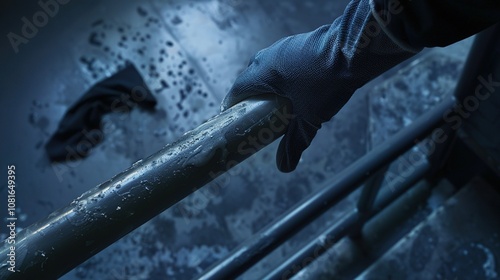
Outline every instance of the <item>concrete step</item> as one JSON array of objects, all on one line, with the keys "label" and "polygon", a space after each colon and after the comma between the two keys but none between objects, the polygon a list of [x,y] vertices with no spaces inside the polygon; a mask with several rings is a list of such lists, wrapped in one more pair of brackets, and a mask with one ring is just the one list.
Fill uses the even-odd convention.
[{"label": "concrete step", "polygon": [[395,245],[356,279],[482,279],[500,279],[498,267],[500,263],[500,220],[497,216],[500,212],[500,196],[499,191],[480,178],[476,178],[435,211]]}]

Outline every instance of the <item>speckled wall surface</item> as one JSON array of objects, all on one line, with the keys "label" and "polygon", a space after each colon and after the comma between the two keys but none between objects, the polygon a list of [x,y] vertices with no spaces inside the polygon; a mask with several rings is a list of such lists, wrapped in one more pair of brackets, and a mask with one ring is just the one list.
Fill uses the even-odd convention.
[{"label": "speckled wall surface", "polygon": [[[84,192],[176,139],[185,132],[218,113],[220,102],[236,77],[254,53],[286,35],[308,31],[330,22],[341,13],[347,1],[245,1],[239,0],[167,1],[73,1],[61,7],[55,16],[15,53],[6,38],[2,39],[0,53],[2,124],[1,165],[16,164],[19,171],[18,187],[19,211],[23,228],[66,204]],[[452,90],[464,58],[468,43],[447,49],[427,52],[404,65],[371,83],[358,92],[332,122],[326,124],[303,157],[298,169],[290,174],[279,173],[274,164],[276,142],[243,163],[236,173],[225,176],[216,182],[224,187],[216,194],[200,190],[128,235],[68,274],[62,279],[188,279],[195,276],[310,193],[324,185],[340,171],[397,130],[424,112]],[[83,161],[50,165],[43,148],[67,108],[81,96],[91,85],[115,72],[126,60],[135,64],[159,102],[154,113],[134,110],[126,114],[114,113],[106,116],[105,140]],[[254,279],[308,239],[311,234],[332,223],[352,206],[351,198],[328,213],[304,232],[274,253],[243,278]],[[19,31],[22,25],[21,16],[31,17],[40,8],[35,1],[28,1],[21,7],[10,1],[2,12],[2,34]],[[383,82],[395,75],[403,75],[403,82]],[[0,185],[2,197],[6,191],[6,185]]]}]

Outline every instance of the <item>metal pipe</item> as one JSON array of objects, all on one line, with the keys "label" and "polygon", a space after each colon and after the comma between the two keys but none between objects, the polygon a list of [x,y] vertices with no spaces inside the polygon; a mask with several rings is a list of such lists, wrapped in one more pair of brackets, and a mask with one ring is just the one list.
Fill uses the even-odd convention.
[{"label": "metal pipe", "polygon": [[421,139],[428,134],[435,128],[444,122],[443,114],[453,108],[455,101],[454,97],[450,97],[444,100],[429,112],[416,120],[410,125],[339,173],[332,183],[313,194],[283,215],[274,222],[235,249],[229,256],[217,263],[200,276],[200,279],[226,279],[235,278],[256,263],[262,258],[297,232],[336,203],[343,199],[353,191],[366,179],[414,145],[416,139]]},{"label": "metal pipe", "polygon": [[[360,217],[364,215],[368,215],[370,213],[384,181],[386,173],[389,169],[389,165],[386,165],[369,178],[366,181],[363,187],[357,204],[356,209]],[[358,239],[362,238],[362,224],[359,224],[357,229],[350,232],[350,237],[354,239]]]},{"label": "metal pipe", "polygon": [[[127,170],[78,197],[68,206],[52,213],[46,218],[28,227],[17,235],[15,244],[4,243],[0,250],[0,258],[1,262],[0,279],[54,279],[61,276],[167,208],[173,205],[282,135],[291,116],[287,113],[288,106],[284,99],[271,95],[243,102],[216,116],[197,128],[185,134],[176,142],[167,146],[155,154],[134,164]],[[10,246],[15,246],[15,273],[7,270],[7,254],[10,250]]]},{"label": "metal pipe", "polygon": [[388,165],[382,168],[375,174],[370,178],[367,181],[363,187],[357,204],[357,211],[361,213],[365,213],[371,210],[376,199],[380,189],[383,183],[386,173],[390,166]]},{"label": "metal pipe", "polygon": [[416,167],[414,172],[405,179],[404,182],[398,182],[397,186],[393,186],[393,191],[389,191],[382,194],[374,203],[374,207],[367,213],[361,213],[354,210],[340,221],[327,229],[316,238],[299,250],[284,262],[262,279],[268,280],[277,279],[289,279],[293,276],[316,260],[325,253],[341,239],[352,232],[357,230],[369,220],[385,208],[402,195],[416,183],[431,171],[431,165],[426,161]]}]

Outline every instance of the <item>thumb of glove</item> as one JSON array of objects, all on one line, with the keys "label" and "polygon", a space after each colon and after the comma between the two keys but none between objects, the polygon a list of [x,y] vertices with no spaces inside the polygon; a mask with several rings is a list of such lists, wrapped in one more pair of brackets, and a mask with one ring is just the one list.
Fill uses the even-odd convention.
[{"label": "thumb of glove", "polygon": [[296,169],[302,154],[309,146],[312,140],[315,136],[320,127],[315,126],[306,120],[297,116],[292,119],[279,145],[276,156],[276,162],[278,169],[282,172],[290,172]]}]

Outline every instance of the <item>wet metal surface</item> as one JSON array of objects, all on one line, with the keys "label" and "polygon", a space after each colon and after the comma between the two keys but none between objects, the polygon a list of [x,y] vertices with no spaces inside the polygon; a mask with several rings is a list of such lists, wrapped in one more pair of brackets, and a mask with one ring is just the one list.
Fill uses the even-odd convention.
[{"label": "wet metal surface", "polygon": [[[230,169],[268,143],[281,136],[285,129],[287,109],[276,95],[261,99],[244,101],[223,112],[195,129],[186,133],[177,142],[166,146],[157,153],[135,163],[128,169],[73,200],[69,206],[54,212],[46,219],[32,225],[17,235],[16,248],[26,254],[17,260],[16,266],[19,272],[15,274],[5,270],[0,271],[0,279],[30,279],[39,277],[45,279],[59,277],[121,237],[211,181],[224,172],[238,172]],[[248,146],[247,140],[256,138],[261,147],[252,146],[252,152],[242,150],[242,146]],[[7,263],[9,246],[0,246],[1,263]],[[216,194],[222,186],[209,189]],[[264,130],[268,136],[263,137]],[[44,252],[41,256],[38,252]]]}]

